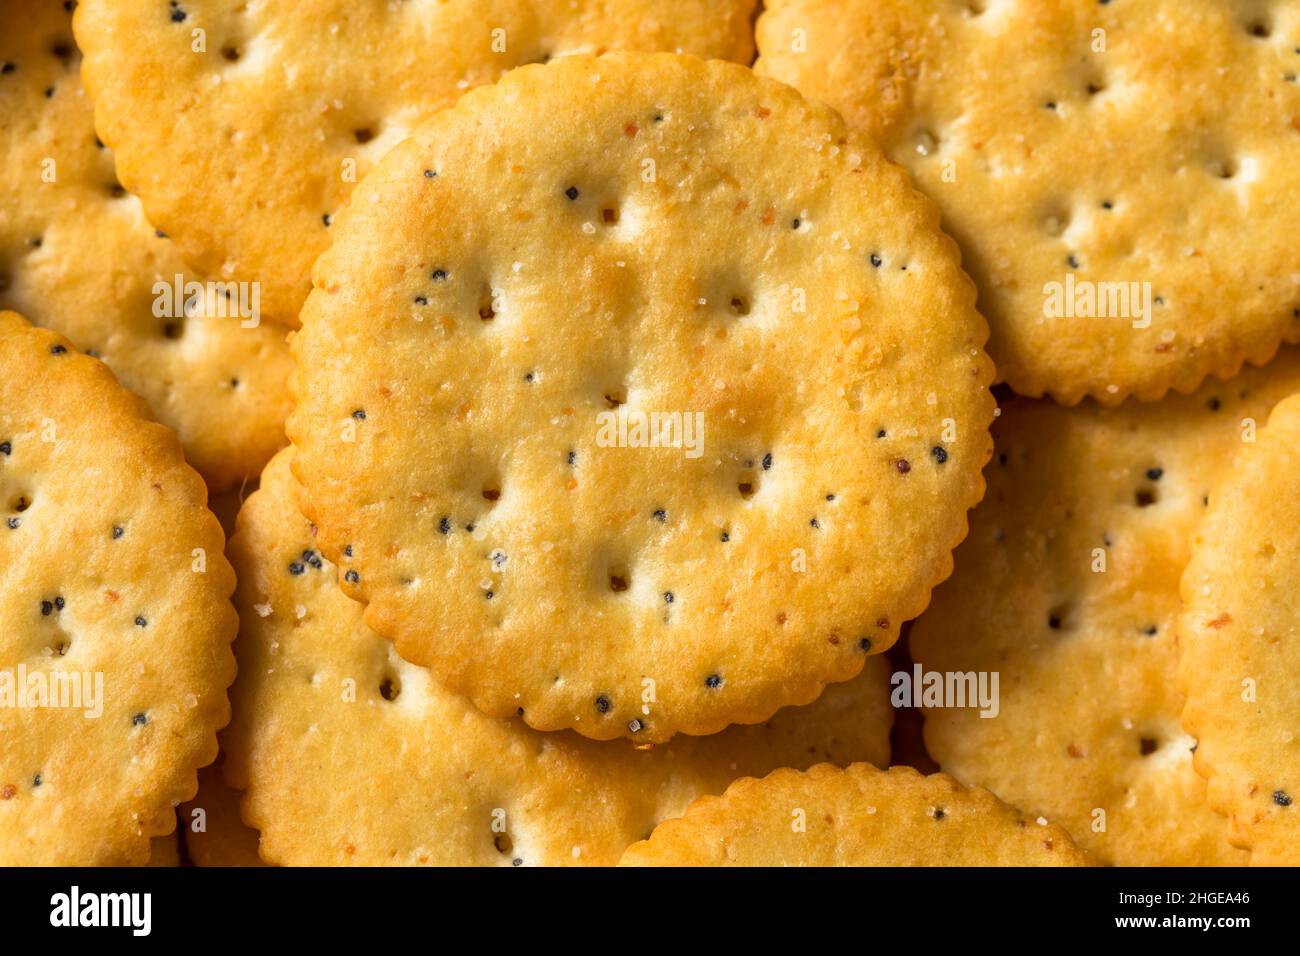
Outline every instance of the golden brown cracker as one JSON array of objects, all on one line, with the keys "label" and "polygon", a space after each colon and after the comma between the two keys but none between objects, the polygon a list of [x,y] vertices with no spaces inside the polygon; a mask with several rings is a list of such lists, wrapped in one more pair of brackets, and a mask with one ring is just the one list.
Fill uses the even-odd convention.
[{"label": "golden brown cracker", "polygon": [[1085,0],[771,0],[757,25],[758,71],[793,84],[808,96],[828,103],[880,141],[887,155],[906,166],[943,211],[945,228],[959,241],[992,330],[989,349],[1003,380],[1020,393],[1074,403],[1086,394],[1110,405],[1130,394],[1153,400],[1170,388],[1188,393],[1210,374],[1227,379],[1245,363],[1266,363],[1282,341],[1300,341],[1300,117],[1300,4],[1204,0],[1151,0],[1107,3]]},{"label": "golden brown cracker", "polygon": [[983,789],[966,789],[944,774],[924,776],[905,766],[883,771],[862,763],[842,770],[822,763],[802,773],[789,769],[778,770],[763,779],[746,778],[733,783],[722,796],[700,798],[680,818],[660,824],[649,839],[628,848],[619,865],[642,866],[1080,866],[1088,863],[1064,829],[1028,819]]},{"label": "golden brown cracker", "polygon": [[175,434],[149,419],[144,402],[121,387],[103,362],[76,353],[67,339],[4,311],[0,322],[0,623],[0,865],[134,865],[148,861],[151,838],[168,834],[176,826],[175,805],[195,792],[195,770],[216,757],[216,731],[229,717],[226,689],[235,673],[229,645],[238,624],[228,598],[235,585],[218,522],[205,507],[206,490],[200,477],[185,464]]},{"label": "golden brown cracker", "polygon": [[361,607],[337,587],[335,568],[319,555],[310,524],[294,509],[292,482],[285,451],[274,459],[242,511],[229,553],[239,573],[240,675],[231,693],[235,716],[223,738],[226,778],[244,793],[242,817],[261,831],[261,856],[282,865],[611,865],[626,847],[703,793],[719,792],[737,776],[824,761],[888,761],[889,711],[884,658],[872,658],[859,678],[830,688],[811,706],[781,711],[763,725],[736,727],[703,739],[680,736],[668,744],[644,750],[592,741],[567,731],[542,735],[517,720],[486,717],[465,700],[438,687],[427,671],[400,660],[389,643],[364,626]]},{"label": "golden brown cracker", "polygon": [[1208,513],[1196,535],[1192,558],[1181,581],[1185,611],[1178,628],[1182,654],[1179,674],[1188,695],[1182,722],[1199,741],[1193,764],[1208,780],[1210,804],[1230,817],[1233,842],[1251,850],[1251,865],[1300,866],[1300,687],[1300,430],[1300,394],[1276,405],[1266,427],[1242,445],[1232,471],[1215,490]]},{"label": "golden brown cracker", "polygon": [[331,227],[357,183],[394,144],[471,88],[492,82],[512,67],[575,53],[611,50],[678,51],[749,62],[752,54],[750,16],[755,0],[458,0],[454,3],[357,3],[352,0],[267,0],[252,5],[227,0],[82,0],[75,21],[79,41],[88,52],[84,70],[102,137],[117,153],[123,183],[141,198],[152,221],[173,237],[182,254],[198,271],[218,278],[260,282],[267,315],[296,326],[299,308],[311,288],[311,263],[330,243]]},{"label": "golden brown cracker", "polygon": [[737,65],[673,55],[607,54],[523,68],[468,95],[391,152],[364,184],[321,260],[295,348],[299,405],[289,424],[305,508],[349,595],[369,602],[367,623],[491,715],[521,714],[532,727],[654,742],[767,719],[778,707],[810,702],[826,683],[851,679],[868,655],[885,650],[950,568],[950,549],[965,533],[965,512],[980,496],[992,409],[983,325],[952,245],[902,172],[830,112]]},{"label": "golden brown cracker", "polygon": [[237,311],[238,298],[200,286],[183,289],[197,277],[187,274],[170,241],[146,222],[138,200],[117,183],[112,154],[96,139],[90,102],[77,77],[81,58],[73,39],[69,6],[56,0],[1,0],[0,18],[6,25],[0,37],[0,305],[69,337],[78,347],[106,362],[122,383],[145,398],[157,419],[177,431],[189,461],[217,491],[258,472],[283,441],[283,422],[291,407],[287,384],[291,362],[283,328],[257,324]]},{"label": "golden brown cracker", "polygon": [[1184,700],[1176,685],[1178,586],[1207,497],[1241,444],[1244,421],[1263,418],[1275,402],[1300,387],[1300,350],[1286,350],[1266,369],[1248,369],[1230,383],[1208,383],[1191,395],[1107,409],[1088,401],[1070,409],[1024,398],[1008,402],[994,428],[996,454],[987,471],[989,493],[972,517],[972,532],[956,554],[956,571],[911,630],[911,654],[930,673],[998,676],[1000,704],[995,717],[981,717],[975,708],[927,708],[925,742],[944,770],[966,783],[984,786],[1028,812],[1062,823],[1098,860],[1121,865],[1242,864],[1245,856],[1228,846],[1223,822],[1206,806],[1204,784],[1192,771],[1192,740],[1178,726]]}]

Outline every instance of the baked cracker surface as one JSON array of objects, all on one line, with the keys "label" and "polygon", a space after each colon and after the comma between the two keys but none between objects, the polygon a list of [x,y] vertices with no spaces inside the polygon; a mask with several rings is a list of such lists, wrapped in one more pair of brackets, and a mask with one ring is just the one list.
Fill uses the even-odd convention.
[{"label": "baked cracker surface", "polygon": [[920,613],[965,531],[966,510],[980,497],[992,407],[982,319],[934,210],[869,142],[789,89],[732,64],[673,55],[609,54],[522,68],[468,95],[393,150],[361,187],[321,261],[295,344],[299,406],[288,424],[305,508],[349,595],[368,602],[367,623],[491,715],[522,714],[532,727],[647,742],[764,720],[781,706],[810,702],[825,684],[846,680],[896,639],[900,623]]},{"label": "baked cracker surface", "polygon": [[216,757],[216,731],[229,717],[226,689],[235,674],[230,645],[238,624],[229,597],[235,585],[219,524],[207,509],[204,482],[184,461],[174,433],[150,420],[144,402],[120,386],[104,363],[75,352],[68,340],[5,311],[0,318],[0,623],[0,865],[135,865],[149,860],[151,838],[169,834],[176,826],[175,805],[195,793],[195,770]]},{"label": "baked cracker surface", "polygon": [[1089,401],[1070,409],[1025,398],[1008,402],[994,428],[995,455],[987,470],[988,494],[972,516],[972,532],[956,553],[956,570],[911,629],[912,656],[930,673],[998,675],[1000,703],[995,717],[952,707],[926,709],[925,742],[944,770],[967,783],[985,786],[1010,803],[1064,825],[1099,861],[1121,865],[1241,865],[1245,856],[1228,845],[1223,821],[1206,805],[1204,784],[1192,769],[1193,740],[1178,725],[1184,702],[1177,685],[1179,584],[1208,497],[1255,421],[1262,422],[1275,403],[1300,387],[1300,352],[1291,348],[1265,369],[1248,369],[1230,383],[1208,383],[1191,395],[1107,409]]},{"label": "baked cracker surface", "polygon": [[1081,866],[1089,863],[1063,828],[1029,819],[984,790],[964,788],[946,774],[924,776],[909,767],[895,767],[884,772],[864,763],[842,769],[821,763],[802,773],[785,767],[762,779],[746,778],[733,783],[722,796],[700,798],[681,817],[659,825],[649,839],[629,847],[619,864],[631,866]]},{"label": "baked cracker surface", "polygon": [[958,240],[992,330],[989,349],[1002,379],[1020,393],[1074,403],[1086,394],[1111,405],[1130,395],[1152,400],[1170,389],[1188,393],[1209,375],[1228,379],[1246,362],[1264,364],[1282,342],[1300,341],[1300,108],[1300,4],[1199,0],[1151,0],[1107,3],[1088,0],[771,0],[757,25],[758,72],[790,82],[811,98],[829,103],[878,140],[942,209],[945,228]]},{"label": "baked cracker surface", "polygon": [[1182,722],[1199,741],[1193,765],[1208,779],[1210,803],[1229,816],[1233,842],[1251,850],[1251,865],[1300,866],[1300,603],[1300,394],[1279,403],[1254,440],[1242,445],[1231,472],[1215,490],[1207,516],[1196,535],[1192,559],[1181,582],[1185,609],[1178,632],[1183,653],[1179,672],[1187,697]]},{"label": "baked cracker surface", "polygon": [[763,725],[732,728],[707,738],[680,737],[648,751],[589,740],[571,732],[538,733],[516,718],[491,718],[437,684],[426,670],[406,663],[362,621],[362,607],[339,590],[334,567],[320,555],[308,523],[296,510],[286,451],[274,459],[242,511],[229,551],[239,575],[240,675],[232,692],[234,719],[223,737],[225,776],[243,794],[242,817],[261,832],[261,855],[270,863],[294,865],[613,865],[626,847],[703,793],[718,792],[739,776],[823,761],[888,763],[891,714],[887,699],[885,660],[877,656],[855,680],[829,688],[815,704],[781,711]]},{"label": "baked cracker surface", "polygon": [[116,151],[123,184],[141,197],[151,221],[172,236],[183,257],[200,272],[219,278],[259,282],[267,315],[292,325],[311,286],[311,263],[330,243],[331,227],[357,183],[389,149],[437,111],[453,104],[467,90],[493,81],[518,65],[579,53],[612,50],[681,51],[751,62],[753,0],[460,0],[452,3],[358,2],[351,0],[266,0],[253,4],[222,0],[82,0],[76,14],[77,38],[87,52],[84,71],[102,139]]}]

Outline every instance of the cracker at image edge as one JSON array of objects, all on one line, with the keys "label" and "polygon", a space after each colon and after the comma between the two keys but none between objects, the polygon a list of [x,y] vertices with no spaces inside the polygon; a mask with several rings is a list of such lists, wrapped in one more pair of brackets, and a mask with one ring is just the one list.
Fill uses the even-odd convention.
[{"label": "cracker at image edge", "polygon": [[[940,204],[946,230],[958,240],[992,330],[989,348],[1001,378],[1019,393],[1073,404],[1086,395],[1112,405],[1131,395],[1150,401],[1170,390],[1187,393],[1209,376],[1227,379],[1246,363],[1264,364],[1282,342],[1300,341],[1300,56],[1300,4],[1180,0],[1100,3],[1096,0],[1002,0],[977,4],[942,0],[771,0],[757,23],[758,72],[783,80],[838,109],[914,174],[919,187]],[[1103,317],[1088,317],[1087,295],[1106,298]],[[1055,310],[1055,292],[1079,307]],[[1118,294],[1135,293],[1127,308]]]},{"label": "cracker at image edge", "polygon": [[1253,442],[1242,444],[1231,472],[1213,493],[1209,511],[1196,536],[1193,555],[1181,582],[1185,610],[1178,629],[1182,656],[1178,675],[1188,696],[1182,722],[1198,742],[1193,765],[1208,781],[1210,804],[1230,817],[1232,842],[1250,850],[1254,866],[1300,866],[1300,659],[1300,429],[1300,394],[1279,404]]},{"label": "cracker at image edge", "polygon": [[[890,722],[886,660],[872,657],[858,678],[829,688],[814,704],[780,711],[763,725],[735,727],[705,738],[680,737],[648,751],[588,740],[571,732],[537,733],[517,719],[488,718],[463,698],[439,687],[425,670],[400,660],[389,643],[364,626],[361,607],[337,587],[335,569],[319,555],[309,523],[296,511],[286,451],[269,464],[260,489],[242,509],[229,552],[238,574],[240,676],[232,690],[233,718],[222,739],[225,778],[242,796],[242,817],[261,831],[261,856],[282,865],[611,866],[626,848],[703,793],[720,792],[736,777],[820,762],[888,762]],[[233,793],[207,774],[198,803],[208,805],[208,834],[188,834],[192,857],[201,864],[226,820],[233,821]]]},{"label": "cracker at image edge", "polygon": [[260,867],[266,865],[259,856],[259,833],[244,823],[240,816],[240,793],[227,785],[222,774],[222,761],[218,761],[200,770],[198,790],[193,799],[178,808],[179,828],[183,831],[186,853],[190,862],[199,867]]},{"label": "cracker at image edge", "polygon": [[[487,712],[501,717],[521,710],[532,727],[650,743],[762,720],[782,706],[804,704],[894,642],[901,623],[921,612],[966,530],[966,511],[981,497],[993,407],[983,319],[934,207],[867,141],[787,87],[730,64],[673,55],[606,54],[522,68],[466,96],[388,154],[338,221],[295,340],[297,408],[288,425],[304,507],[349,596],[368,602],[366,623]],[[703,447],[642,447],[613,433],[626,413],[677,413],[698,423]]]},{"label": "cracker at image edge", "polygon": [[200,273],[226,280],[259,281],[266,316],[294,327],[311,285],[311,262],[329,246],[332,227],[356,184],[390,148],[437,111],[454,104],[466,90],[492,82],[515,66],[573,54],[613,50],[676,51],[751,63],[753,0],[460,0],[436,3],[277,0],[237,5],[221,0],[81,0],[75,13],[76,38],[86,52],[83,77],[94,99],[99,136],[116,152],[123,185],[141,198],[150,220],[172,238],[184,259]]},{"label": "cracker at image edge", "polygon": [[[235,671],[230,645],[238,625],[229,598],[235,585],[218,522],[206,508],[206,487],[184,461],[175,434],[150,419],[143,401],[120,386],[103,363],[75,352],[69,341],[10,312],[0,312],[0,504],[0,567],[7,569],[0,590],[0,824],[0,865],[138,865],[149,860],[151,839],[174,831],[175,806],[195,793],[197,769],[216,757],[216,732],[230,717],[226,693]],[[70,673],[57,700],[18,694]]]},{"label": "cracker at image edge", "polygon": [[746,778],[733,783],[722,796],[699,798],[680,818],[660,824],[649,838],[628,848],[619,865],[626,866],[1084,866],[1090,863],[1063,828],[1030,819],[982,789],[966,789],[944,774],[924,776],[905,766],[882,771],[863,763],[842,769],[822,763],[803,773],[782,768],[762,779]]},{"label": "cracker at image edge", "polygon": [[1179,586],[1206,503],[1241,445],[1246,421],[1264,421],[1273,405],[1300,388],[1300,348],[1287,348],[1266,368],[1249,368],[1229,383],[1208,382],[1191,395],[1106,408],[1088,400],[1072,408],[1020,397],[1006,402],[994,429],[996,455],[987,472],[988,493],[972,515],[972,531],[955,555],[956,570],[911,629],[909,649],[928,673],[973,674],[999,681],[997,716],[981,717],[978,708],[951,706],[925,709],[925,743],[942,768],[967,784],[983,786],[1022,809],[1063,824],[1099,862],[1129,866],[1244,865],[1246,856],[1228,844],[1225,822],[1207,806],[1204,783],[1191,767],[1195,741],[1178,726],[1185,701],[1177,688]]},{"label": "cracker at image edge", "polygon": [[214,290],[205,311],[183,308],[193,290],[174,296],[174,285],[200,279],[185,270],[169,239],[145,220],[139,201],[118,183],[112,153],[95,137],[91,104],[78,78],[81,55],[72,39],[71,14],[60,0],[0,0],[0,128],[0,306],[69,337],[78,348],[105,361],[124,385],[144,398],[159,421],[178,432],[188,460],[217,492],[257,473],[284,442],[283,423],[290,409],[287,380],[292,366],[283,328],[267,323],[245,328],[256,316],[251,288],[242,290],[249,320],[236,313],[239,297]]}]

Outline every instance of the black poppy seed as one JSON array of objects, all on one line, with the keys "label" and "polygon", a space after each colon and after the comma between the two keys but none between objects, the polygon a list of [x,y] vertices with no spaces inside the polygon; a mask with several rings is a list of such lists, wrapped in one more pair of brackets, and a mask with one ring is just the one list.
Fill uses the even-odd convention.
[{"label": "black poppy seed", "polygon": [[135,626],[143,628],[147,626],[147,620],[142,616],[137,616],[134,621]]},{"label": "black poppy seed", "polygon": [[721,686],[723,682],[722,677],[718,674],[714,673],[705,678],[705,685],[711,689],[715,689]]},{"label": "black poppy seed", "polygon": [[948,453],[944,447],[935,445],[930,452],[938,464],[944,464],[948,459]]},{"label": "black poppy seed", "polygon": [[41,612],[42,616],[49,616],[52,612],[54,608],[53,603],[47,600],[41,600]]},{"label": "black poppy seed", "polygon": [[887,432],[884,428],[878,430],[876,437],[879,439],[887,438]]},{"label": "black poppy seed", "polygon": [[58,355],[65,354],[67,351],[66,347],[60,344],[52,345],[49,352],[53,355]]},{"label": "black poppy seed", "polygon": [[9,441],[0,442],[0,454],[7,456],[11,455],[12,451],[12,446]]},{"label": "black poppy seed", "polygon": [[160,229],[155,229],[155,233],[158,238],[164,239],[168,238],[167,234]]},{"label": "black poppy seed", "polygon": [[998,459],[999,465],[1005,466],[1008,462],[1008,458],[1007,453],[1003,452],[998,454]]},{"label": "black poppy seed", "polygon": [[132,718],[132,723],[137,726],[142,726],[146,724],[148,719],[144,713],[136,713]]},{"label": "black poppy seed", "polygon": [[1156,625],[1152,624],[1143,628],[1142,633],[1146,636],[1154,636],[1159,631]]},{"label": "black poppy seed", "polygon": [[446,535],[450,533],[451,529],[451,524],[449,518],[444,516],[439,519],[438,529],[441,534]]},{"label": "black poppy seed", "polygon": [[494,597],[494,592],[490,590],[485,592],[485,600],[492,600]]},{"label": "black poppy seed", "polygon": [[43,779],[42,774],[38,773],[33,776],[32,784],[33,788],[39,787],[43,784]]},{"label": "black poppy seed", "polygon": [[464,526],[466,531],[467,532],[472,533],[475,529],[475,525],[472,523],[468,523]]},{"label": "black poppy seed", "polygon": [[1206,403],[1209,410],[1213,412],[1220,410],[1222,404],[1219,398],[1213,397]]},{"label": "black poppy seed", "polygon": [[873,267],[880,268],[883,262],[882,258],[878,254],[872,253],[870,256],[870,262]]},{"label": "black poppy seed", "polygon": [[661,523],[666,523],[666,511],[663,509],[657,509],[652,513],[652,517],[657,521]]},{"label": "black poppy seed", "polygon": [[576,200],[579,195],[579,191],[576,187],[570,186],[565,190],[565,194],[569,200]]},{"label": "black poppy seed", "polygon": [[936,808],[934,814],[934,820],[943,820],[946,815],[946,811],[942,808]]},{"label": "black poppy seed", "polygon": [[431,274],[431,278],[435,281],[446,281],[448,273],[442,268],[434,270]]},{"label": "black poppy seed", "polygon": [[57,596],[54,600],[54,605],[55,609],[60,611],[64,609],[65,605],[65,600],[61,596]]},{"label": "black poppy seed", "polygon": [[773,460],[771,452],[764,455],[762,462],[762,466],[763,470],[770,470]]},{"label": "black poppy seed", "polygon": [[729,532],[723,530],[720,535],[720,540],[724,543],[729,542],[730,538]]},{"label": "black poppy seed", "polygon": [[629,721],[627,725],[629,731],[634,734],[638,733],[643,729],[644,725],[640,719],[634,719]]},{"label": "black poppy seed", "polygon": [[288,569],[291,575],[297,576],[303,574],[305,570],[305,566],[302,563],[294,561],[288,565]]},{"label": "black poppy seed", "polygon": [[431,179],[437,177],[437,172],[431,169],[425,169],[424,174],[425,178]]},{"label": "black poppy seed", "polygon": [[797,230],[801,224],[801,220],[798,218],[794,218],[792,221],[792,229]]},{"label": "black poppy seed", "polygon": [[665,591],[663,596],[665,603],[670,604],[674,603],[675,599],[675,594],[671,591]]},{"label": "black poppy seed", "polygon": [[524,381],[531,383],[535,380],[535,372],[530,371],[524,374]]},{"label": "black poppy seed", "polygon": [[45,98],[52,98],[56,89],[52,86],[45,89],[44,94]]},{"label": "black poppy seed", "polygon": [[604,695],[599,695],[595,700],[595,706],[597,711],[603,714],[608,713],[611,708],[611,703],[608,697]]},{"label": "black poppy seed", "polygon": [[871,638],[864,637],[859,640],[858,645],[859,649],[865,652],[869,651],[872,645]]},{"label": "black poppy seed", "polygon": [[825,500],[829,502],[835,500],[836,496],[832,493],[828,493],[825,497]]},{"label": "black poppy seed", "polygon": [[810,526],[815,529],[820,529],[820,524],[817,518],[815,517],[810,519]]},{"label": "black poppy seed", "polygon": [[1146,476],[1149,480],[1156,481],[1162,477],[1163,473],[1163,469],[1159,467],[1151,467],[1146,472]]},{"label": "black poppy seed", "polygon": [[327,227],[331,226],[332,222],[332,216],[329,214],[322,214],[322,221],[324,226]]},{"label": "black poppy seed", "polygon": [[18,528],[21,523],[21,519],[14,517],[7,518],[7,525],[9,529],[13,530]]},{"label": "black poppy seed", "polygon": [[1113,203],[1108,200],[1101,202],[1101,207],[1104,209],[1109,210],[1113,209]]},{"label": "black poppy seed", "polygon": [[171,5],[172,9],[170,15],[171,22],[180,23],[185,21],[187,14],[184,10],[180,8],[176,0],[172,0]]},{"label": "black poppy seed", "polygon": [[575,451],[570,451],[567,453],[566,460],[567,464],[574,465],[576,461],[577,456]]},{"label": "black poppy seed", "polygon": [[302,560],[314,568],[321,569],[323,565],[321,557],[312,550],[305,550],[302,554]]},{"label": "black poppy seed", "polygon": [[112,530],[112,538],[116,540],[122,537],[124,533],[124,529],[119,526],[114,526]]},{"label": "black poppy seed", "polygon": [[1286,792],[1282,790],[1277,790],[1272,793],[1272,798],[1275,804],[1282,807],[1289,807],[1292,803],[1292,797]]},{"label": "black poppy seed", "polygon": [[516,717],[523,717],[525,712],[524,707],[518,707],[516,711]]},{"label": "black poppy seed", "polygon": [[349,544],[344,548],[343,552],[345,557],[352,557],[353,551],[353,546]]},{"label": "black poppy seed", "polygon": [[367,416],[365,410],[358,408],[352,412],[352,417],[357,420],[365,420]]},{"label": "black poppy seed", "polygon": [[424,296],[416,296],[414,299],[415,304],[423,306],[428,304],[428,299]]},{"label": "black poppy seed", "polygon": [[1067,257],[1067,264],[1072,268],[1078,268],[1079,264],[1079,261],[1076,255],[1072,254]]},{"label": "black poppy seed", "polygon": [[1053,110],[1057,109],[1057,103],[1054,101],[1049,101],[1045,103],[1045,108]]},{"label": "black poppy seed", "polygon": [[11,73],[16,69],[16,65],[10,61],[6,61],[0,67],[0,74],[6,74]]}]

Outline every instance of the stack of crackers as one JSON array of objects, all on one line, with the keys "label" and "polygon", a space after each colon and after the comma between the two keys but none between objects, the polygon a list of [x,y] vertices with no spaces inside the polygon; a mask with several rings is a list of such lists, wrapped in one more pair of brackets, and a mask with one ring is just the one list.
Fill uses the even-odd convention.
[{"label": "stack of crackers", "polygon": [[768,0],[474,0],[429,4],[335,0],[0,0],[0,849],[0,865],[1215,865],[1300,864],[1300,348],[1300,201],[1300,3],[1295,0]]}]

